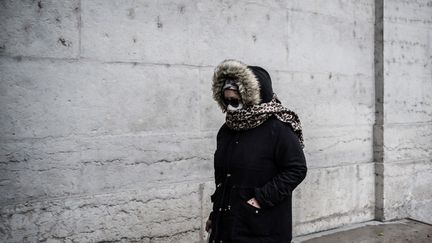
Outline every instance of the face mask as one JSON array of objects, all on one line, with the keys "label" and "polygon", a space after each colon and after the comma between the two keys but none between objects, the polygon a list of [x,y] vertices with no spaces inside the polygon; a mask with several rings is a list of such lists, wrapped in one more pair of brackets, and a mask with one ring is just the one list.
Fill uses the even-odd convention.
[{"label": "face mask", "polygon": [[227,109],[230,111],[234,111],[239,110],[243,108],[243,104],[241,103],[240,103],[236,106],[238,107],[235,107],[230,104],[227,106]]},{"label": "face mask", "polygon": [[225,97],[224,102],[227,106],[227,109],[230,111],[234,111],[242,109],[243,105],[240,99],[232,98],[226,98]]}]

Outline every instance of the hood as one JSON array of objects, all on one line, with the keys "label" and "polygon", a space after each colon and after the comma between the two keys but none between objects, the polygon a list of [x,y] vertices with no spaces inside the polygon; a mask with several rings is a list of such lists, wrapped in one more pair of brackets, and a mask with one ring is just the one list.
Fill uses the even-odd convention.
[{"label": "hood", "polygon": [[232,79],[239,88],[239,92],[243,103],[246,106],[250,106],[259,104],[270,101],[273,95],[273,93],[270,76],[266,70],[258,66],[249,66],[240,61],[232,59],[226,59],[217,66],[214,71],[212,87],[213,97],[216,101],[224,113],[226,110],[226,106],[223,101],[223,97],[222,88],[226,79]]},{"label": "hood", "polygon": [[248,66],[249,69],[251,69],[257,79],[258,79],[260,87],[260,93],[261,103],[265,103],[270,102],[273,97],[273,92],[271,79],[269,74],[266,70],[261,67],[257,66]]}]

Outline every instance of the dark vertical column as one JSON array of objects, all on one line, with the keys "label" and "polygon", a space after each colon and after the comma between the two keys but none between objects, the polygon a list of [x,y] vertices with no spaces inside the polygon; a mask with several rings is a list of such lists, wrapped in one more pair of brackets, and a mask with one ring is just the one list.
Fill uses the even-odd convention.
[{"label": "dark vertical column", "polygon": [[199,233],[199,241],[200,243],[204,243],[206,234],[205,233],[205,228],[203,228],[207,219],[207,218],[203,213],[204,209],[203,208],[204,200],[207,200],[207,198],[204,198],[204,184],[202,183],[200,184],[199,185],[199,192],[200,208],[201,206],[200,211],[201,225]]},{"label": "dark vertical column", "polygon": [[384,9],[384,0],[375,0],[375,11],[374,34],[374,69],[375,91],[375,122],[373,128],[373,159],[375,163],[375,220],[384,221],[384,156],[383,152],[384,136],[384,74],[383,76],[384,70],[383,58],[384,52],[383,35],[384,25],[383,21]]}]

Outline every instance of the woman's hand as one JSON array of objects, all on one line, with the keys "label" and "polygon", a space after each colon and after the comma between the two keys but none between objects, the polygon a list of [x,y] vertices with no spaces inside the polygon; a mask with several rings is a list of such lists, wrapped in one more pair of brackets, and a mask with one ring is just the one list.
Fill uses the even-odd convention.
[{"label": "woman's hand", "polygon": [[206,225],[205,228],[206,232],[210,232],[209,231],[211,228],[212,221],[209,219],[206,221]]},{"label": "woman's hand", "polygon": [[250,199],[246,202],[253,206],[257,208],[261,208],[258,202],[255,198],[255,197]]}]

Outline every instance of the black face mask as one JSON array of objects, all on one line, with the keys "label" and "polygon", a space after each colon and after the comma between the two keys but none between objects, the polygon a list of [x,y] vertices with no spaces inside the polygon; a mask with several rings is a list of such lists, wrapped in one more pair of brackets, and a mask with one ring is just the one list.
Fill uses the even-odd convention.
[{"label": "black face mask", "polygon": [[227,110],[230,111],[235,111],[239,110],[243,108],[243,104],[240,99],[234,98],[228,98],[223,100],[225,101],[224,102],[227,107]]}]

